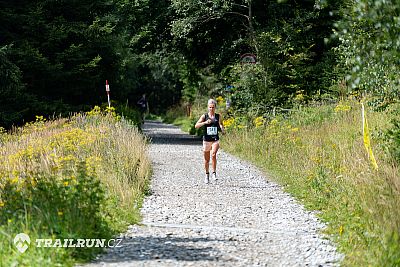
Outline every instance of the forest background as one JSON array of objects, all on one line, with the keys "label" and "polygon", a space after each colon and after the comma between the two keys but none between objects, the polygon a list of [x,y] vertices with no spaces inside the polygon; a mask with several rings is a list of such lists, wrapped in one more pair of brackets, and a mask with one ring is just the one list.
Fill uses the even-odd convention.
[{"label": "forest background", "polygon": [[[233,96],[234,109],[243,113],[251,112],[257,115],[263,114],[275,107],[291,107],[296,100],[302,101],[336,99],[353,93],[358,96],[368,94],[373,96],[372,104],[377,107],[384,107],[398,99],[399,35],[399,8],[398,1],[307,0],[303,1],[266,1],[258,0],[236,1],[219,0],[211,1],[156,1],[146,0],[48,1],[7,1],[1,0],[0,5],[0,82],[1,98],[0,125],[7,127],[26,121],[33,120],[37,114],[44,115],[61,114],[90,109],[95,105],[106,101],[105,80],[110,82],[112,100],[134,106],[140,94],[146,93],[154,113],[159,113],[176,104],[184,102],[191,104],[198,94],[215,94],[229,87],[234,89]],[[258,64],[240,64],[241,56],[247,53],[255,54]]]},{"label": "forest background", "polygon": [[[276,127],[283,121],[306,119],[321,121],[327,106],[333,104],[338,111],[352,109],[351,116],[360,120],[357,106],[361,100],[381,127],[371,137],[381,141],[379,148],[382,152],[380,170],[386,165],[392,174],[386,176],[369,167],[365,173],[379,179],[374,184],[374,198],[354,207],[347,203],[336,207],[346,216],[356,218],[348,223],[339,223],[344,217],[336,217],[338,233],[346,235],[347,252],[358,251],[357,244],[362,244],[360,251],[370,250],[374,265],[399,265],[400,214],[393,211],[399,202],[398,165],[400,161],[400,123],[399,119],[400,63],[400,0],[308,0],[298,1],[256,0],[172,1],[136,0],[38,0],[34,1],[20,0],[8,1],[0,0],[0,126],[6,129],[34,120],[38,116],[67,116],[74,112],[87,111],[106,102],[105,79],[110,83],[112,104],[118,109],[134,107],[141,94],[146,93],[152,113],[163,114],[173,106],[195,109],[196,101],[204,96],[230,100],[231,106],[225,117],[235,126],[247,127],[265,125],[276,135]],[[343,181],[327,185],[321,167],[324,163],[316,162],[318,166],[315,172],[323,181],[305,176],[305,181],[312,182],[319,201],[329,195],[337,199],[344,192]],[[321,132],[315,126],[309,127],[308,137],[316,133],[322,135],[354,125],[347,115],[331,120],[337,126]],[[366,231],[367,220],[382,218],[376,231]],[[233,132],[226,140],[227,144],[234,138],[249,138],[247,134]],[[360,252],[351,263],[359,262],[367,253]],[[303,113],[306,107],[321,107],[314,112]],[[270,138],[257,132],[250,132],[256,138]],[[340,190],[334,193],[324,191],[326,186]],[[292,110],[302,111],[291,117],[286,114]],[[346,201],[355,199],[353,193],[348,193]],[[383,208],[388,212],[383,215],[377,212]],[[370,203],[379,203],[371,210]],[[343,132],[343,136],[353,136],[348,132]],[[381,207],[379,197],[383,203],[391,203]],[[358,195],[369,192],[361,189]],[[241,150],[237,145],[230,150]],[[371,188],[368,181],[363,186]],[[323,207],[333,204],[327,201]]]}]

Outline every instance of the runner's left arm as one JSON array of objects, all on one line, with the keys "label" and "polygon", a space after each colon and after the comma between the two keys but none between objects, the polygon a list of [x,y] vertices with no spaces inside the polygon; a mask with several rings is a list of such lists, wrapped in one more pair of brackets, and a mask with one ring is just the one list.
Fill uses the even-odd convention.
[{"label": "runner's left arm", "polygon": [[225,130],[223,124],[223,119],[221,115],[220,113],[219,117],[220,115],[219,124],[221,131],[222,134],[225,134]]}]

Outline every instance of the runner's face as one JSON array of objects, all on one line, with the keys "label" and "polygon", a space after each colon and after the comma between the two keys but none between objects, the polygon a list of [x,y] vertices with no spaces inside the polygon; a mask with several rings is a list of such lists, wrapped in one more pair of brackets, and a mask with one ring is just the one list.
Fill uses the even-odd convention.
[{"label": "runner's face", "polygon": [[208,107],[208,109],[210,113],[214,113],[215,111],[215,105],[213,104],[209,104]]}]

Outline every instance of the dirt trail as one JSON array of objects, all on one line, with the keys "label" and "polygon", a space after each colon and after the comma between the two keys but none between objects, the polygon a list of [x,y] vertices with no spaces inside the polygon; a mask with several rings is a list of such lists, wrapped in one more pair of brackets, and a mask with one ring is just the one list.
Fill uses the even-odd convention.
[{"label": "dirt trail", "polygon": [[342,257],[331,243],[322,237],[320,231],[324,226],[311,212],[307,211],[277,185],[269,180],[253,166],[221,150],[218,155],[218,181],[207,184],[203,183],[202,145],[200,140],[184,133],[174,126],[156,122],[145,122],[144,133],[153,139],[149,151],[154,170],[151,186],[151,195],[145,199],[142,210],[143,218],[143,226],[131,226],[123,236],[122,247],[111,249],[89,266],[338,266]]}]

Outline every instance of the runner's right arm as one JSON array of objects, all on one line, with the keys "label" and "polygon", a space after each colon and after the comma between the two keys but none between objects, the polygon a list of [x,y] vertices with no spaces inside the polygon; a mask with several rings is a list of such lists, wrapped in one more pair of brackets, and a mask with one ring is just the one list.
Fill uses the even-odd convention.
[{"label": "runner's right arm", "polygon": [[195,127],[196,129],[201,127],[205,125],[206,124],[212,123],[211,122],[211,120],[210,119],[206,121],[205,120],[205,115],[203,114],[199,119],[195,125]]}]

